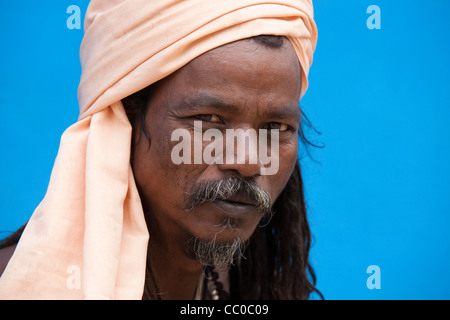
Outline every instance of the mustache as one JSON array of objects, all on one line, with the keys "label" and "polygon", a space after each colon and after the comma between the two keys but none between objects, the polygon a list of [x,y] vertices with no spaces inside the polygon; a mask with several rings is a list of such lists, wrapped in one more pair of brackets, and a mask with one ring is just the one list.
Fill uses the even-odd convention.
[{"label": "mustache", "polygon": [[192,192],[187,195],[185,206],[185,210],[190,211],[195,207],[204,203],[211,202],[218,200],[226,200],[253,205],[260,212],[266,214],[272,213],[271,203],[269,194],[257,184],[255,180],[251,179],[247,179],[237,176],[229,176],[217,181],[207,181],[194,185]]}]

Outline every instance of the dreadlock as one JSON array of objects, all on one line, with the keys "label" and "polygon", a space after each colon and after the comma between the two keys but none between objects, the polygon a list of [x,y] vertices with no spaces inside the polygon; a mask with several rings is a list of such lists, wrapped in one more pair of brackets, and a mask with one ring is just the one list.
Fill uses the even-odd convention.
[{"label": "dreadlock", "polygon": [[233,281],[238,284],[238,288],[233,294],[241,299],[290,300],[306,300],[313,291],[323,298],[321,294],[315,287],[316,277],[313,269],[309,263],[309,252],[311,244],[311,233],[307,219],[305,203],[303,193],[303,186],[300,169],[298,160],[293,172],[286,186],[274,204],[273,209],[274,213],[269,222],[262,220],[264,226],[257,229],[250,239],[244,255],[247,259],[241,259],[239,263],[232,267],[231,273]]}]

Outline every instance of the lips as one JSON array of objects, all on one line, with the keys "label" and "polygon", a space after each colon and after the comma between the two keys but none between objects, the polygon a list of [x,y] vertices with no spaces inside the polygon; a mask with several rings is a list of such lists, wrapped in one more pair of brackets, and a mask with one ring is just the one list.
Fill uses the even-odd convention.
[{"label": "lips", "polygon": [[240,205],[245,205],[256,206],[256,204],[250,199],[248,197],[240,196],[234,195],[236,196],[232,196],[225,199],[220,199],[218,200],[234,203]]},{"label": "lips", "polygon": [[212,202],[213,205],[222,211],[224,215],[234,218],[239,218],[244,217],[251,214],[255,212],[256,210],[255,206],[249,201],[245,199],[234,198],[230,198],[226,200],[219,199]]}]

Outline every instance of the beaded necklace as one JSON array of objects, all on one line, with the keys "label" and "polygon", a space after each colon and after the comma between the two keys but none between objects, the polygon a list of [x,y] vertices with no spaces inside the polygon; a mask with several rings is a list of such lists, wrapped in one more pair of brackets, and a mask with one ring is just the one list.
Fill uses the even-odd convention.
[{"label": "beaded necklace", "polygon": [[218,280],[219,274],[215,271],[213,266],[207,266],[205,269],[205,273],[206,281],[203,281],[203,300],[225,300],[229,299],[229,295],[223,288],[223,283]]}]

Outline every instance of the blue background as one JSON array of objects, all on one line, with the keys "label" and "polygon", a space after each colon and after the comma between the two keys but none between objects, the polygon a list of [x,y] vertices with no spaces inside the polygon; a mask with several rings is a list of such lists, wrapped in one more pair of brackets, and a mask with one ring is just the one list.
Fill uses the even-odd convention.
[{"label": "blue background", "polygon": [[[310,222],[314,238],[310,259],[318,278],[317,285],[327,299],[450,299],[450,129],[450,41],[449,32],[450,2],[445,0],[419,1],[315,0],[315,16],[319,31],[319,40],[310,74],[310,88],[300,104],[321,135],[308,131],[309,140],[326,146],[321,149],[310,148],[312,159],[303,155],[302,162]],[[80,74],[79,47],[83,34],[83,30],[70,30],[66,27],[67,7],[72,4],[80,6],[83,18],[88,1],[1,1],[0,6],[0,32],[1,36],[0,71],[0,167],[2,171],[0,185],[0,237],[5,236],[26,222],[45,194],[62,132],[78,119],[78,106],[76,92]],[[373,4],[381,7],[381,30],[369,30],[366,25],[368,6]],[[371,265],[379,265],[381,272],[381,289],[368,290],[366,268]]]}]

